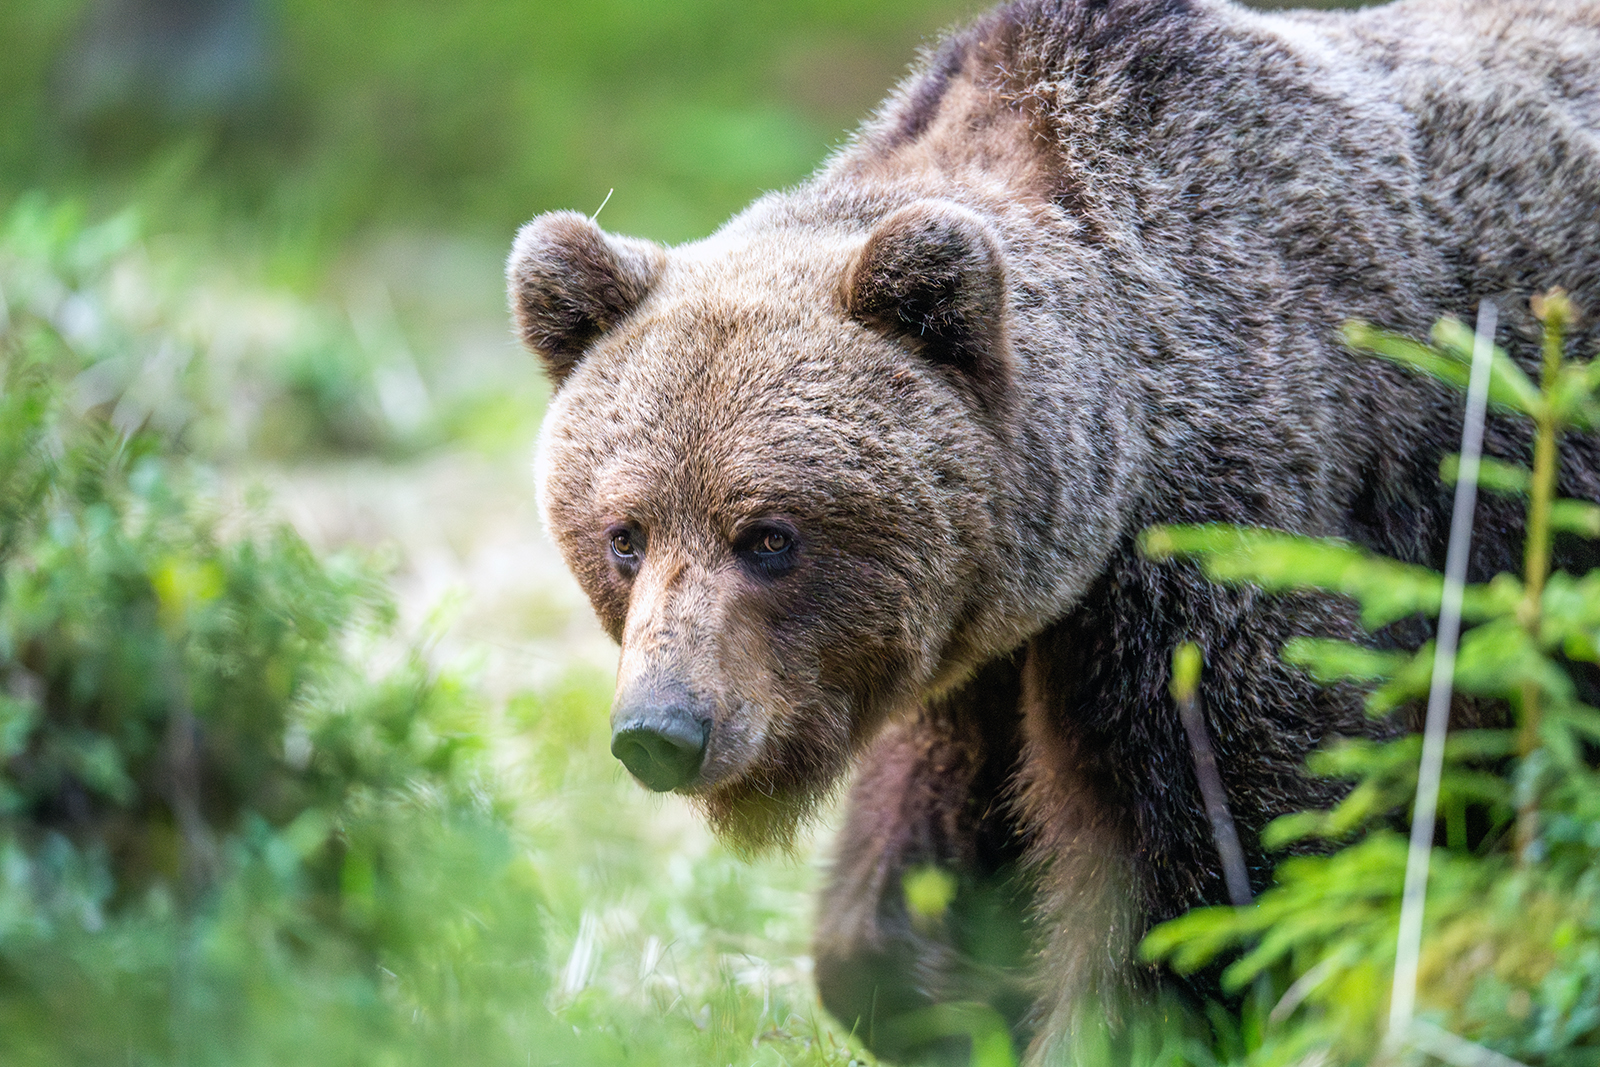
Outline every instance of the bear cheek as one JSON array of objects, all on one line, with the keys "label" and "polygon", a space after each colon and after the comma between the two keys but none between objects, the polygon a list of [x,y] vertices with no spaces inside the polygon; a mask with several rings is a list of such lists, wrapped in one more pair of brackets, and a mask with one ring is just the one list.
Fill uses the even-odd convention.
[{"label": "bear cheek", "polygon": [[806,610],[794,620],[806,633],[806,643],[813,649],[815,674],[826,682],[830,690],[848,700],[852,741],[863,742],[917,684],[921,650],[907,633],[908,606],[915,602],[910,585],[896,572],[876,561],[841,559],[826,570]]},{"label": "bear cheek", "polygon": [[586,583],[584,587],[592,606],[603,629],[613,642],[620,645],[625,631],[628,601],[626,588],[616,581],[613,575],[603,579],[591,585]]},{"label": "bear cheek", "polygon": [[621,643],[625,627],[629,602],[629,589],[626,582],[606,560],[602,559],[592,546],[581,542],[588,539],[562,537],[558,539],[568,567],[588,599],[597,619],[608,636],[616,643]]},{"label": "bear cheek", "polygon": [[803,684],[796,684],[812,672],[802,666],[810,657],[804,646],[804,634],[784,625],[783,608],[761,602],[768,598],[756,598],[730,606],[717,641],[718,670],[714,683],[718,705],[731,736],[764,736],[776,725],[793,718],[794,704],[804,702]]}]

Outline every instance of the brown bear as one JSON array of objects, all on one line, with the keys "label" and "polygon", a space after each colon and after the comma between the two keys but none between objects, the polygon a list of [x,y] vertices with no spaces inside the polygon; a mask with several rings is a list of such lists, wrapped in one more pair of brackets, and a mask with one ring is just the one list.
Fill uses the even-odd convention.
[{"label": "brown bear", "polygon": [[[541,215],[518,234],[507,273],[520,338],[543,358],[555,387],[538,455],[547,526],[621,651],[612,750],[646,787],[684,793],[737,845],[781,843],[852,766],[857,778],[816,937],[817,980],[826,1005],[879,1050],[905,1052],[893,1020],[935,1000],[990,999],[1049,1057],[1082,1006],[1140,982],[1130,950],[1150,924],[1224,895],[1222,879],[1182,728],[1167,691],[1170,652],[1185,639],[1206,650],[1201,692],[1217,757],[1258,885],[1271,869],[1253,833],[1277,814],[1329,802],[1338,788],[1303,771],[1304,756],[1331,733],[1369,731],[1357,692],[1319,689],[1277,657],[1289,635],[1356,633],[1347,603],[1211,587],[1186,565],[1142,559],[1136,535],[1152,523],[1225,521],[1342,537],[1404,560],[1441,565],[1450,503],[1436,472],[1459,435],[1460,400],[1447,390],[1342,349],[1336,328],[1356,316],[1413,334],[1492,298],[1502,307],[1501,342],[1533,358],[1526,294],[1560,284],[1600,311],[1600,4],[1570,0],[1411,0],[1351,13],[1256,13],[1225,0],[1014,0],[943,42],[821,172],[798,188],[764,197],[708,239],[673,249],[607,235],[578,213]],[[1515,505],[1484,501],[1472,570],[1480,576],[1514,564],[1521,531]],[[912,922],[901,875],[929,863],[954,875],[958,894],[943,924]],[[1600,499],[1600,456],[1589,438],[1570,441],[1562,491]],[[1489,452],[1522,457],[1527,440],[1513,424],[1492,425]]]}]

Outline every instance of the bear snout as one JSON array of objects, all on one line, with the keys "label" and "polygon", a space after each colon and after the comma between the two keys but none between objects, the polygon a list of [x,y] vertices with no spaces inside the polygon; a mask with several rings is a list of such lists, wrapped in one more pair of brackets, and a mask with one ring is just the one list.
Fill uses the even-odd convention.
[{"label": "bear snout", "polygon": [[654,792],[667,792],[687,785],[698,777],[709,740],[711,721],[696,714],[688,699],[673,699],[684,694],[648,694],[637,703],[618,708],[612,717],[615,723],[611,751],[637,780]]}]

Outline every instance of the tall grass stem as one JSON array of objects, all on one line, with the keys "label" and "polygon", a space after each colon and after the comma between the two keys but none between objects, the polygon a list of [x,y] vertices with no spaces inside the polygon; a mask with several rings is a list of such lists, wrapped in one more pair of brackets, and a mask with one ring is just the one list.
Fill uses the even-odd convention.
[{"label": "tall grass stem", "polygon": [[1462,601],[1472,533],[1497,311],[1493,302],[1480,303],[1463,429],[1460,467],[1455,498],[1422,753],[1415,800],[1399,926],[1386,1049],[1391,1056],[1411,1039],[1427,880],[1434,835],[1460,625]]},{"label": "tall grass stem", "polygon": [[[1558,382],[1564,350],[1564,295],[1557,290],[1534,302],[1535,313],[1543,322],[1543,358],[1541,388],[1545,400],[1535,419],[1534,457],[1527,514],[1524,571],[1525,596],[1518,617],[1535,644],[1539,644],[1544,589],[1550,569],[1552,543],[1551,514],[1558,480],[1560,420],[1553,399]],[[1542,711],[1541,694],[1538,684],[1532,680],[1523,683],[1518,736],[1518,755],[1525,759],[1538,747]],[[1518,862],[1527,860],[1538,835],[1538,799],[1535,791],[1529,790],[1517,812],[1516,837]]]}]

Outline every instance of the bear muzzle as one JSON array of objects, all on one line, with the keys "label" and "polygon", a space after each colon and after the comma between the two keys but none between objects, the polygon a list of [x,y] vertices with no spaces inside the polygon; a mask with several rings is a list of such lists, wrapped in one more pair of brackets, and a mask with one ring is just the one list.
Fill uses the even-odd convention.
[{"label": "bear muzzle", "polygon": [[618,710],[610,750],[637,780],[653,791],[665,792],[684,787],[697,779],[707,749],[711,727],[711,720],[697,716],[684,701],[648,701]]}]

